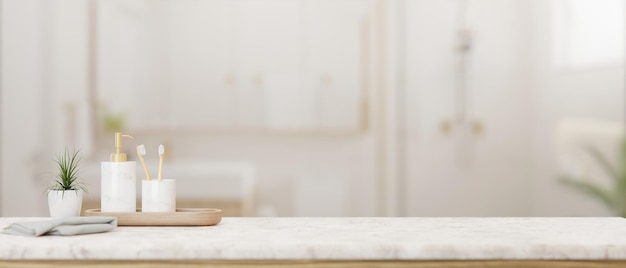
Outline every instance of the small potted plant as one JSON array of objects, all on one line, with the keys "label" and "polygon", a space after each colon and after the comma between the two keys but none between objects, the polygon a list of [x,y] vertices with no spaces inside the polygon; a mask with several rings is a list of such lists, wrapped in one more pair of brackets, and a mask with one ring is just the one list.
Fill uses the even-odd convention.
[{"label": "small potted plant", "polygon": [[74,216],[80,216],[82,205],[83,193],[85,190],[84,184],[79,180],[78,175],[79,170],[78,165],[80,161],[79,151],[74,151],[70,153],[66,148],[64,152],[57,155],[55,160],[58,169],[58,173],[54,178],[54,182],[48,189],[48,201],[50,216],[54,218],[58,218]]}]

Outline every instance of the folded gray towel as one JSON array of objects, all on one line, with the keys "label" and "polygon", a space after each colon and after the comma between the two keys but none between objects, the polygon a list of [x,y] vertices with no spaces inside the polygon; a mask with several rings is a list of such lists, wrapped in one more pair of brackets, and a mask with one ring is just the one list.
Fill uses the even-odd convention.
[{"label": "folded gray towel", "polygon": [[15,223],[7,227],[3,231],[4,233],[9,234],[27,236],[56,235],[66,236],[84,234],[97,233],[109,231],[117,227],[117,217],[95,216],[91,216],[89,217],[70,217],[43,221],[29,222]]}]

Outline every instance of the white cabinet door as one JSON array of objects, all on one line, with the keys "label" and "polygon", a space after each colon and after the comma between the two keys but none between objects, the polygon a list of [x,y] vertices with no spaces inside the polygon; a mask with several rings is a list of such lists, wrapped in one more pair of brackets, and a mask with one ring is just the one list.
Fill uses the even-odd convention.
[{"label": "white cabinet door", "polygon": [[202,0],[183,0],[181,1],[171,1],[167,10],[168,37],[162,41],[167,42],[166,56],[169,80],[166,101],[162,102],[168,105],[167,125],[174,129],[181,128],[201,128],[221,126],[229,122],[228,115],[234,111],[226,82],[233,53],[231,35],[233,27],[230,17],[233,12],[229,1]]},{"label": "white cabinet door", "polygon": [[300,25],[301,1],[261,0],[239,0],[236,43],[237,50],[236,63],[239,80],[236,89],[236,121],[239,126],[256,127],[292,127],[307,126],[306,107],[302,105],[309,101],[300,97],[301,89],[301,79],[300,75],[302,42]]},{"label": "white cabinet door", "polygon": [[214,0],[146,1],[135,0],[131,1],[99,1],[98,47],[99,53],[99,97],[113,113],[126,113],[131,128],[180,127],[203,127],[218,126],[228,123],[228,116],[232,111],[232,102],[225,82],[233,52],[231,39],[232,23],[231,15],[232,11],[230,0]]},{"label": "white cabinet door", "polygon": [[311,95],[314,104],[315,124],[318,128],[340,128],[355,129],[359,127],[364,89],[364,76],[362,67],[366,67],[365,56],[369,51],[365,51],[370,41],[366,35],[370,22],[371,2],[360,0],[309,0],[303,1],[305,13],[302,30],[304,34],[303,39],[304,80],[307,87],[303,89]]},{"label": "white cabinet door", "polygon": [[112,114],[126,114],[130,129],[200,129],[223,128],[287,130],[342,129],[352,130],[359,127],[361,112],[364,65],[363,50],[369,40],[363,36],[371,3],[367,0],[316,1],[312,0],[289,1],[279,0],[179,0],[161,1],[139,0],[98,1],[98,97]]}]

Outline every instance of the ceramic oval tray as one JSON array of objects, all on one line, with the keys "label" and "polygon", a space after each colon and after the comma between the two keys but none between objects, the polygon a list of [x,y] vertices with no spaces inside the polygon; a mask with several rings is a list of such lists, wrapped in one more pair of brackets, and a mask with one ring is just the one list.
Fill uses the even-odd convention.
[{"label": "ceramic oval tray", "polygon": [[174,212],[141,212],[141,209],[137,209],[137,212],[103,212],[99,209],[90,209],[85,211],[85,216],[113,216],[118,218],[118,226],[205,226],[216,225],[222,220],[222,210],[211,208],[179,208]]}]

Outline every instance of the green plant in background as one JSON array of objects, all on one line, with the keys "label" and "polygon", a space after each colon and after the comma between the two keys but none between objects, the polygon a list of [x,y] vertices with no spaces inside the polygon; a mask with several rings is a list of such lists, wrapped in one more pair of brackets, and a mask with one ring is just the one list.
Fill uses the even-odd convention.
[{"label": "green plant in background", "polygon": [[114,132],[118,132],[123,130],[125,126],[126,121],[126,117],[124,114],[120,114],[104,113],[102,120],[103,118],[104,129],[109,132],[113,133]]},{"label": "green plant in background", "polygon": [[610,161],[599,151],[591,146],[587,146],[586,149],[594,159],[611,178],[612,182],[611,187],[605,187],[588,181],[583,178],[578,178],[564,177],[563,182],[584,192],[590,196],[599,200],[616,214],[622,217],[626,217],[626,139],[622,144],[620,151],[619,161],[617,166],[612,165]]},{"label": "green plant in background", "polygon": [[84,183],[79,180],[78,175],[79,171],[78,167],[79,161],[80,163],[79,151],[76,150],[72,152],[65,148],[64,152],[57,155],[55,161],[57,165],[58,170],[58,174],[55,176],[53,185],[48,188],[48,191],[56,191],[77,190],[81,190],[86,191]]},{"label": "green plant in background", "polygon": [[105,132],[112,133],[119,132],[123,131],[126,125],[127,117],[126,113],[120,112],[112,112],[108,107],[107,102],[99,101],[98,104],[98,116],[101,120],[100,122],[102,126],[102,130],[107,131]]}]

